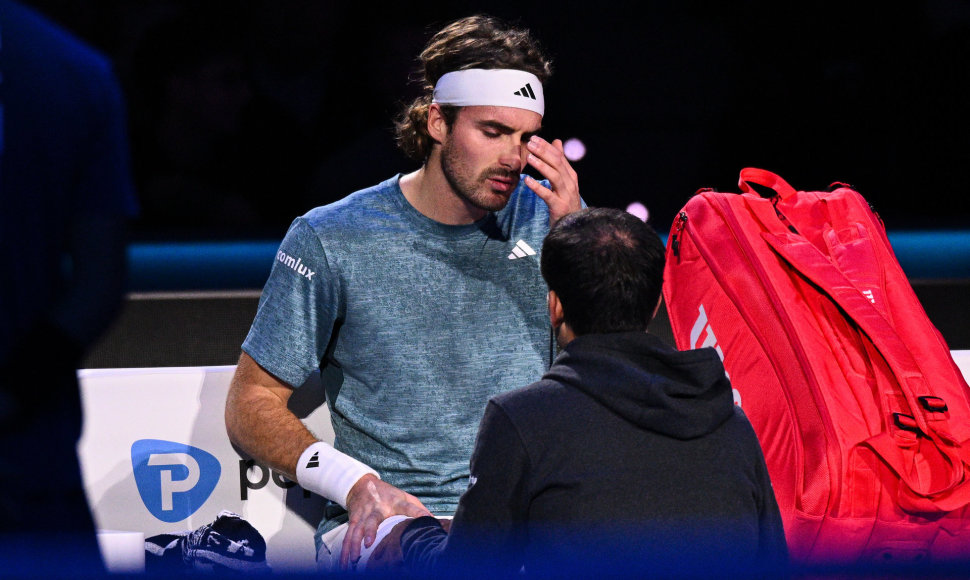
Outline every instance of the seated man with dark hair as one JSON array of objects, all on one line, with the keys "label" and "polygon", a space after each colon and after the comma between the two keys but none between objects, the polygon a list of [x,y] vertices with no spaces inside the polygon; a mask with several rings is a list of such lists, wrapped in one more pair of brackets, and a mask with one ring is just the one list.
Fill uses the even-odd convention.
[{"label": "seated man with dark hair", "polygon": [[748,420],[733,402],[731,386],[717,353],[711,348],[679,352],[645,331],[659,307],[664,266],[664,246],[653,228],[620,209],[592,208],[575,212],[561,219],[546,236],[541,255],[541,272],[547,283],[550,318],[562,351],[542,380],[489,400],[471,461],[471,480],[447,532],[436,517],[403,518],[385,521],[383,540],[369,557],[369,571],[401,558],[407,570],[421,575],[505,577],[525,572],[527,576],[580,577],[610,575],[632,576],[745,575],[755,571],[778,572],[788,558],[782,523],[759,442]]}]

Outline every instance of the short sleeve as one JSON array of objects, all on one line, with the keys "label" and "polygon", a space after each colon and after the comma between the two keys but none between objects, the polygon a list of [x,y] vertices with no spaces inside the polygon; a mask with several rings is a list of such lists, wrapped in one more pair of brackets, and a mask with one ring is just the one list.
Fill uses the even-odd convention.
[{"label": "short sleeve", "polygon": [[292,223],[275,256],[269,277],[261,295],[256,316],[242,347],[259,365],[282,381],[294,387],[302,385],[313,371],[318,368],[328,345],[333,327],[341,308],[340,276],[332,272],[319,238],[303,218],[299,218]]}]

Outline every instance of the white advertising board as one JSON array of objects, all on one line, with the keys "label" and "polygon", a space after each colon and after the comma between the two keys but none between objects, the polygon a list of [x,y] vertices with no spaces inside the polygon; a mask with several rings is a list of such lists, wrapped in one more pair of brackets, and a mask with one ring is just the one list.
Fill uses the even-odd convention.
[{"label": "white advertising board", "polygon": [[[99,529],[142,532],[146,538],[159,534],[192,530],[214,521],[222,509],[232,511],[254,526],[267,543],[267,564],[276,571],[301,571],[315,568],[313,533],[322,515],[324,499],[306,493],[299,487],[241,454],[228,440],[224,420],[224,406],[234,366],[216,367],[84,370],[79,373],[84,409],[84,429],[79,444],[79,454],[89,502]],[[333,434],[319,379],[315,376],[292,395],[291,406],[318,437],[332,442]]]}]

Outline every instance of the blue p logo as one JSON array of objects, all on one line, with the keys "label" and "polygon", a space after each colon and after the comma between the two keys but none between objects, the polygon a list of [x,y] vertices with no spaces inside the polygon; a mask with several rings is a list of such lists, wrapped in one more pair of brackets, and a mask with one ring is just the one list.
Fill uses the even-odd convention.
[{"label": "blue p logo", "polygon": [[161,440],[145,439],[134,442],[131,448],[131,458],[136,484],[143,502],[153,516],[164,522],[173,523],[186,519],[202,506],[215,488],[221,473],[221,465],[213,455],[201,449],[183,444]]}]

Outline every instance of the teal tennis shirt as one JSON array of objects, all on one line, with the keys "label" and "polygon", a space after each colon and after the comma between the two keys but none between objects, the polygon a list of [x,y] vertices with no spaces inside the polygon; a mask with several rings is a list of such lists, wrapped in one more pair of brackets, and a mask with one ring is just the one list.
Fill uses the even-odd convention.
[{"label": "teal tennis shirt", "polygon": [[467,484],[469,461],[480,421],[489,397],[537,381],[550,364],[553,348],[546,302],[547,288],[539,272],[539,253],[549,220],[547,205],[521,182],[505,208],[471,225],[445,226],[422,215],[405,200],[396,176],[378,185],[355,193],[338,202],[312,210],[293,222],[279,249],[243,350],[265,369],[287,384],[299,386],[320,367],[336,438],[335,447],[376,469],[385,481],[418,497],[434,514],[452,514]]}]

